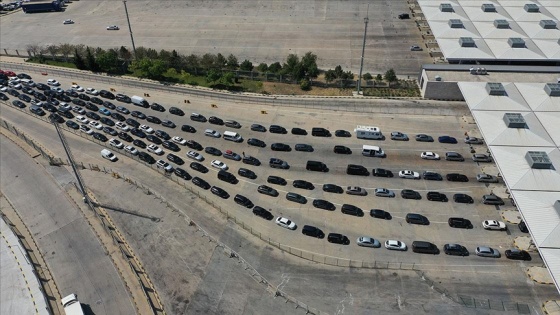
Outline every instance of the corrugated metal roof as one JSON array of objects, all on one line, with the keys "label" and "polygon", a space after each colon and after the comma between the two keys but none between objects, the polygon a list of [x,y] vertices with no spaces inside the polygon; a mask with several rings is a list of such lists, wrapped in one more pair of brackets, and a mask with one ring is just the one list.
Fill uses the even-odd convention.
[{"label": "corrugated metal roof", "polygon": [[522,215],[524,220],[528,226],[533,237],[533,241],[538,248],[547,239],[551,232],[557,228],[560,224],[560,218],[553,206],[554,202],[560,198],[560,192],[546,192],[524,191],[516,191],[514,197],[517,207],[523,210]]},{"label": "corrugated metal roof", "polygon": [[558,289],[560,286],[560,249],[554,248],[541,248],[539,252],[553,278],[553,279]]}]

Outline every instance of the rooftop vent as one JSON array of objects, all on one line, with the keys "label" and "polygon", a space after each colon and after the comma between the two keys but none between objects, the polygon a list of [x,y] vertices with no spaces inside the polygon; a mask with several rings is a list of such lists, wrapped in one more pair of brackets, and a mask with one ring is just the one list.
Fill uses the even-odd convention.
[{"label": "rooftop vent", "polygon": [[509,27],[509,22],[506,20],[502,19],[498,19],[494,21],[494,26],[499,29],[508,29]]},{"label": "rooftop vent", "polygon": [[503,119],[505,123],[508,128],[527,129],[528,129],[528,127],[525,120],[521,114],[519,113],[505,113],[503,117]]},{"label": "rooftop vent", "polygon": [[538,5],[531,3],[529,3],[524,5],[524,9],[526,12],[533,13],[537,13],[539,12],[539,8]]},{"label": "rooftop vent", "polygon": [[494,4],[482,4],[482,7],[481,8],[483,12],[496,12],[496,8],[495,8]]},{"label": "rooftop vent", "polygon": [[460,19],[450,19],[448,23],[451,29],[452,28],[464,28],[463,23]]},{"label": "rooftop vent", "polygon": [[461,47],[476,47],[475,41],[474,41],[472,37],[460,37],[459,39],[459,43]]},{"label": "rooftop vent", "polygon": [[454,10],[451,4],[449,3],[441,3],[439,7],[441,12],[454,12]]},{"label": "rooftop vent", "polygon": [[557,25],[555,21],[551,20],[541,20],[539,24],[544,29],[556,29]]},{"label": "rooftop vent", "polygon": [[505,89],[502,83],[496,83],[488,82],[486,85],[486,91],[487,91],[489,95],[500,96],[506,96]]},{"label": "rooftop vent", "polygon": [[528,151],[525,157],[531,168],[536,169],[554,169],[554,167],[551,161],[546,152],[540,151]]},{"label": "rooftop vent", "polygon": [[560,83],[547,83],[544,89],[547,94],[552,97],[556,97],[560,96]]},{"label": "rooftop vent", "polygon": [[509,44],[511,48],[525,48],[525,42],[523,39],[519,38],[509,38],[508,40],[508,44]]}]

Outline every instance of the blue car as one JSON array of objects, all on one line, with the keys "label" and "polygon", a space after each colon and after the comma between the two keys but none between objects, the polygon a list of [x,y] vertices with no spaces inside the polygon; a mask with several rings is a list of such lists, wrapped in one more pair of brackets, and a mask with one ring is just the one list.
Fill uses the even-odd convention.
[{"label": "blue car", "polygon": [[456,139],[456,138],[449,136],[440,136],[438,139],[439,142],[442,143],[447,143],[456,144],[458,143]]},{"label": "blue car", "polygon": [[111,112],[105,108],[103,107],[99,109],[99,112],[104,115],[109,116],[111,115]]}]

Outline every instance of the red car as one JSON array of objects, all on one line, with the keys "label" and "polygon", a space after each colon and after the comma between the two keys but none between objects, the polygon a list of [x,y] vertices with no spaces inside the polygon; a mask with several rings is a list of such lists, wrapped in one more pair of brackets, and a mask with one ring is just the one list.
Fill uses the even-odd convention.
[{"label": "red car", "polygon": [[9,77],[15,77],[16,75],[13,71],[9,71],[6,70],[2,72]]}]

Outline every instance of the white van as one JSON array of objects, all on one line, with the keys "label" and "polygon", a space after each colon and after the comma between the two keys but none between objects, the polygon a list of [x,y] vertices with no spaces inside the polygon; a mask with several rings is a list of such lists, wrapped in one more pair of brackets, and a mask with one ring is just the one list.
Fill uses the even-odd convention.
[{"label": "white van", "polygon": [[225,131],[223,135],[223,137],[226,141],[227,140],[235,142],[242,142],[243,140],[243,138],[237,133],[230,131]]},{"label": "white van", "polygon": [[103,149],[102,151],[101,149],[101,156],[104,158],[109,160],[113,162],[117,160],[117,158],[111,151],[107,149]]},{"label": "white van", "polygon": [[363,145],[362,154],[363,156],[376,157],[385,157],[386,155],[384,151],[379,147],[377,146]]}]

